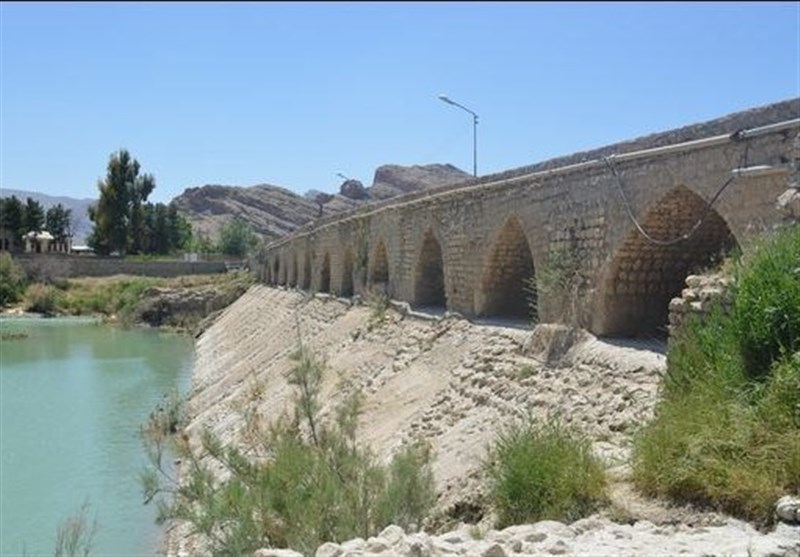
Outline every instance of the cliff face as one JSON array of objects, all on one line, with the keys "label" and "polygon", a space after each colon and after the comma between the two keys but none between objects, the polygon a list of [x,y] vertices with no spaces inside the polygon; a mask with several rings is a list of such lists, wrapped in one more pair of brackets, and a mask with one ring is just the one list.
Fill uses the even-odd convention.
[{"label": "cliff face", "polygon": [[189,188],[173,200],[181,214],[189,219],[195,229],[213,240],[217,238],[219,231],[228,220],[238,216],[250,223],[256,233],[266,238],[274,238],[284,235],[317,218],[341,213],[373,200],[387,199],[401,194],[431,189],[463,180],[470,176],[452,165],[432,164],[433,165],[404,167],[396,165],[385,165],[377,168],[372,186],[366,188],[355,180],[347,180],[342,186],[340,193],[335,195],[315,192],[302,196],[281,187],[265,184],[248,187],[209,185]]}]

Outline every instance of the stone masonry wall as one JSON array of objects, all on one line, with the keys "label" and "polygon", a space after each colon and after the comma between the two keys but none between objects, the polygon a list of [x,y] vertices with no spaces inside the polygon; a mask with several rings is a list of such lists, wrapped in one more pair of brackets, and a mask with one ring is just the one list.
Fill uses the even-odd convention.
[{"label": "stone masonry wall", "polygon": [[[567,299],[555,289],[539,289],[536,295],[539,321],[562,322],[570,316],[596,334],[647,334],[667,329],[669,300],[680,293],[686,275],[710,266],[722,251],[737,245],[746,251],[753,238],[772,229],[782,218],[774,202],[786,188],[788,174],[779,170],[771,174],[732,180],[712,206],[708,204],[730,179],[734,168],[762,165],[785,168],[800,123],[796,128],[668,153],[614,162],[614,170],[603,164],[579,165],[560,172],[547,170],[532,174],[509,173],[511,177],[405,198],[331,221],[270,244],[261,257],[266,282],[295,286],[308,283],[311,291],[320,291],[324,257],[329,259],[331,293],[361,293],[372,288],[385,289],[390,297],[416,304],[429,302],[419,293],[443,278],[446,309],[470,316],[529,317],[529,274],[552,276],[554,256],[568,252],[577,263],[561,280],[565,289],[576,276],[581,280]],[[755,127],[785,120],[787,110],[800,117],[800,98],[759,111],[760,119],[754,121],[752,111],[743,114],[742,122]],[[285,271],[295,257],[310,264],[311,276],[288,280]],[[630,220],[624,201],[653,240],[646,240]],[[441,262],[430,259],[438,253],[432,243],[438,244]],[[352,267],[346,262],[348,252],[353,254]],[[735,125],[735,115],[723,119]],[[565,302],[575,307],[567,313]]]},{"label": "stone masonry wall", "polygon": [[122,274],[161,277],[170,277],[195,274],[210,274],[226,272],[226,265],[224,261],[208,262],[165,261],[131,261],[122,259],[84,256],[74,256],[59,254],[20,254],[14,256],[15,261],[19,263],[28,276],[53,278],[58,277],[67,278],[83,276],[99,277]]}]

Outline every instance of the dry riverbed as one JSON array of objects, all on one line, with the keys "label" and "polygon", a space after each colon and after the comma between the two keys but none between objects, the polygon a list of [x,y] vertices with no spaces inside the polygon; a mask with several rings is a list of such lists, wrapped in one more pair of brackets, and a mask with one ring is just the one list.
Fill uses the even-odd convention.
[{"label": "dry riverbed", "polygon": [[[291,364],[288,357],[300,340],[326,359],[329,370],[325,379],[323,415],[329,414],[351,389],[360,389],[366,397],[358,435],[384,460],[407,439],[425,439],[432,445],[438,501],[433,517],[415,533],[388,529],[378,538],[320,547],[318,557],[345,555],[478,555],[493,557],[515,554],[617,555],[800,555],[800,533],[796,526],[781,525],[771,533],[761,533],[739,520],[639,497],[630,486],[628,462],[632,433],[653,414],[665,362],[663,342],[654,341],[607,342],[585,334],[567,352],[544,354],[558,330],[540,329],[533,340],[528,328],[477,324],[452,315],[428,320],[390,309],[382,314],[369,306],[258,285],[232,304],[199,339],[189,409],[191,420],[186,432],[196,447],[203,428],[209,428],[226,443],[242,443],[246,419],[267,421],[289,407],[292,390],[283,376]],[[611,505],[601,513],[570,525],[549,522],[494,531],[491,508],[487,504],[481,470],[486,449],[501,427],[530,413],[538,417],[556,414],[591,436],[594,451],[606,462],[612,481]],[[200,548],[181,526],[175,526],[166,540],[169,555],[196,555]],[[273,550],[264,550],[263,555],[280,555]]]}]

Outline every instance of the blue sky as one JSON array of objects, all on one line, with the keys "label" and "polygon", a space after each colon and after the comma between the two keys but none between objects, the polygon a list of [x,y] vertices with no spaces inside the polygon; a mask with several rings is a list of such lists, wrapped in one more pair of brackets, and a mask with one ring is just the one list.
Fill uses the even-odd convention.
[{"label": "blue sky", "polygon": [[276,184],[302,193],[309,189],[336,192],[343,174],[369,184],[378,165],[448,163],[472,171],[472,121],[470,115],[437,99],[440,92],[478,112],[478,173],[491,173],[800,96],[800,3],[428,3],[0,3],[0,187],[79,197],[95,197],[110,154],[125,147],[158,182],[152,200],[167,201],[188,187],[212,183],[233,185]]}]

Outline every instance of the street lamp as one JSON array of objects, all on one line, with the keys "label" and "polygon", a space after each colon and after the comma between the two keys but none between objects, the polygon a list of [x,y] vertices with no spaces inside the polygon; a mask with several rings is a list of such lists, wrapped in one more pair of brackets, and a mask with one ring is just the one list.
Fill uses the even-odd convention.
[{"label": "street lamp", "polygon": [[350,180],[350,178],[339,172],[338,173],[337,171],[336,176],[341,178],[346,181]]},{"label": "street lamp", "polygon": [[478,116],[475,112],[464,106],[452,100],[445,95],[441,94],[437,97],[444,102],[462,109],[471,114],[473,118],[473,173],[476,178],[477,176],[477,132]]}]

